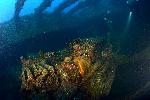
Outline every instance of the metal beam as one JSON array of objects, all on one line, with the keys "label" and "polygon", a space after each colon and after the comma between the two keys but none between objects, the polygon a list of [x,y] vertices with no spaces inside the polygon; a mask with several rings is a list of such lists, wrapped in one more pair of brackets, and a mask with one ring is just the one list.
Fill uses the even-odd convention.
[{"label": "metal beam", "polygon": [[35,8],[35,14],[38,15],[42,14],[42,13],[45,9],[51,5],[52,1],[55,1],[53,0],[43,0],[43,1],[40,5],[39,7]]},{"label": "metal beam", "polygon": [[23,7],[26,0],[17,0],[15,6],[15,11],[14,18],[17,19],[19,18],[19,13],[20,15],[21,10]]}]

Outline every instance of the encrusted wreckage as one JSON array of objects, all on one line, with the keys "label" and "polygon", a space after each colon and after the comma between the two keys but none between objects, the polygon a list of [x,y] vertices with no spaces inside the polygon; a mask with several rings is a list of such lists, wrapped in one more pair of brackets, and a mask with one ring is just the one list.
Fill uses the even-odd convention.
[{"label": "encrusted wreckage", "polygon": [[34,57],[31,57],[31,56],[27,58],[21,57],[22,67],[21,82],[21,87],[22,93],[25,98],[52,98],[60,100],[65,100],[79,98],[85,99],[87,98],[92,100],[97,99],[99,99],[108,95],[110,91],[115,74],[116,67],[117,65],[115,59],[115,53],[113,53],[112,48],[110,45],[103,43],[103,42],[96,39],[78,39],[69,44],[69,47],[64,49],[64,50],[56,52],[50,52],[44,53],[40,52],[38,56]]},{"label": "encrusted wreckage", "polygon": [[[98,3],[99,5],[99,1],[95,0],[80,0],[82,1],[76,0],[64,0],[64,2],[63,2],[54,10],[53,14],[61,14],[62,11],[66,8],[78,2],[79,3],[78,6],[74,7],[70,12],[70,14],[73,14],[74,12],[79,10],[80,9],[93,6],[93,7],[97,5]],[[54,0],[43,0],[43,1],[36,9],[35,7],[35,11],[34,14],[37,15],[41,15],[44,11],[45,10],[49,7],[50,7],[52,3]],[[24,6],[24,4],[26,0],[17,0],[16,4],[15,5],[15,12],[14,17],[15,19],[19,18],[19,15],[21,11]]]}]

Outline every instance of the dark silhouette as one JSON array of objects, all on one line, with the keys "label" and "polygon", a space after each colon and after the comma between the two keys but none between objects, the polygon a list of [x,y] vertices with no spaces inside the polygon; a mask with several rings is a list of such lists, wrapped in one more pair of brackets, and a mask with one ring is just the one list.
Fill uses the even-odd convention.
[{"label": "dark silhouette", "polygon": [[21,21],[19,17],[19,15],[23,7],[26,0],[17,0],[15,5],[15,9],[14,18],[15,25],[16,29],[15,27],[17,33],[19,33],[20,29],[18,28],[23,27],[21,25]]},{"label": "dark silhouette", "polygon": [[60,14],[62,11],[63,10],[67,7],[73,4],[79,0],[67,0],[65,1],[61,4],[59,6],[54,12],[54,14]]},{"label": "dark silhouette", "polygon": [[17,0],[15,6],[15,11],[14,18],[17,19],[19,18],[19,13],[20,15],[21,10],[23,7],[26,0]]},{"label": "dark silhouette", "polygon": [[50,6],[53,0],[43,0],[43,1],[40,5],[40,6],[35,9],[35,14],[38,15],[42,14],[42,13],[46,8]]}]

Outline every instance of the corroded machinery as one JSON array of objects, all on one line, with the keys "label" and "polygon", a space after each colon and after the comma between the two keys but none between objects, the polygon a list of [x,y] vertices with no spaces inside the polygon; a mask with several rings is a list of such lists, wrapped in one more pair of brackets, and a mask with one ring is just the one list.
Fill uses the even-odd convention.
[{"label": "corroded machinery", "polygon": [[96,100],[106,96],[109,94],[115,74],[116,67],[117,65],[115,61],[115,53],[113,53],[111,45],[107,44],[102,41],[100,41],[97,39],[93,39],[89,38],[91,39],[78,39],[69,44],[69,47],[57,52],[50,52],[44,53],[40,52],[37,56],[33,57],[29,57],[27,58],[21,57],[22,66],[21,83],[22,81],[21,86],[22,94],[23,94],[25,98],[41,98],[48,99],[53,97],[54,99],[63,100],[73,99],[78,98],[83,99],[87,99],[87,98],[92,100],[96,99]]}]

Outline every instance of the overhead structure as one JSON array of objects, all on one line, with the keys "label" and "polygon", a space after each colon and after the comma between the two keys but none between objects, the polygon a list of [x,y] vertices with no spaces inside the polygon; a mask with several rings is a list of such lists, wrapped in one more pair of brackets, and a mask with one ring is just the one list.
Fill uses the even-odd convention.
[{"label": "overhead structure", "polygon": [[83,8],[94,6],[97,4],[98,4],[98,0],[81,0],[83,1],[79,1],[81,2],[75,7],[70,10],[68,14],[71,15],[77,11]]},{"label": "overhead structure", "polygon": [[43,0],[43,1],[40,5],[40,6],[35,9],[35,14],[38,15],[42,14],[42,13],[47,7],[51,6],[51,3],[55,0]]},{"label": "overhead structure", "polygon": [[[78,11],[78,10],[88,6],[89,7],[93,6],[93,5],[97,4],[98,1],[96,0],[80,0],[82,1],[78,0],[64,0],[64,2],[63,2],[54,10],[53,14],[61,14],[62,11],[66,8],[74,4],[79,1],[79,4],[75,7],[70,10],[69,15],[73,14],[74,12]],[[50,7],[52,3],[54,0],[43,0],[43,1],[34,11],[36,12],[33,14],[37,15],[41,15],[46,8]],[[16,4],[15,5],[15,11],[14,18],[17,19],[19,18],[19,15],[23,7],[26,0],[17,0]]]},{"label": "overhead structure", "polygon": [[61,4],[59,6],[59,8],[58,6],[54,12],[54,14],[60,14],[64,9],[78,1],[79,0],[66,0]]},{"label": "overhead structure", "polygon": [[17,19],[19,18],[19,13],[20,15],[21,10],[23,7],[26,0],[17,0],[15,6],[15,11],[14,18]]}]

